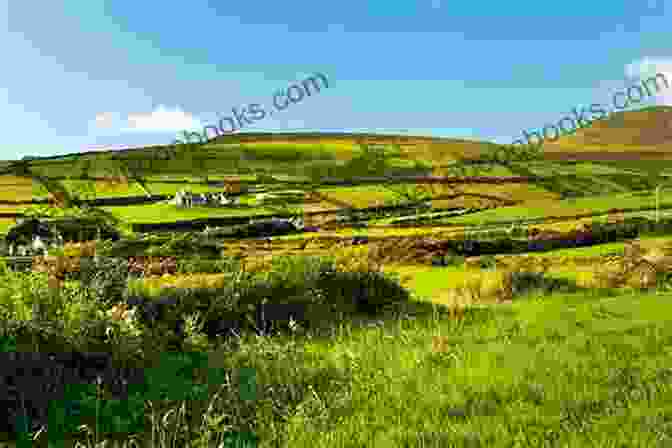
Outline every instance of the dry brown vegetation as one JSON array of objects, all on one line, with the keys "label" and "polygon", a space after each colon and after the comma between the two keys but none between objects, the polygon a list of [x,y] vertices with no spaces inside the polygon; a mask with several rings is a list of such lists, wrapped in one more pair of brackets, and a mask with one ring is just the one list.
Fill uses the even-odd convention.
[{"label": "dry brown vegetation", "polygon": [[543,146],[544,158],[550,160],[572,158],[583,160],[639,160],[643,158],[668,158],[672,155],[670,151],[672,140],[672,107],[653,107],[639,110],[615,113],[607,119],[594,121],[591,126],[584,129],[578,129],[575,134],[562,137],[554,142],[545,142]]}]

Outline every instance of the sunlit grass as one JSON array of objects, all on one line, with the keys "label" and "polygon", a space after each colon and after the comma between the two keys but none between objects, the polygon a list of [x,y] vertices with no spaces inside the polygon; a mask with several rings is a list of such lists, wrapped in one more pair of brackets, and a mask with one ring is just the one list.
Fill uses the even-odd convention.
[{"label": "sunlit grass", "polygon": [[[322,446],[341,446],[348,441],[368,446],[398,446],[404,440],[417,445],[422,438],[439,446],[470,446],[478,440],[487,447],[509,446],[515,439],[526,440],[527,446],[543,446],[544,438],[574,446],[588,446],[591,440],[599,446],[652,446],[655,437],[670,436],[670,427],[662,422],[660,412],[672,392],[663,375],[668,365],[666,354],[672,335],[669,324],[672,308],[668,297],[621,296],[616,299],[593,299],[578,294],[515,304],[500,313],[475,312],[468,322],[451,320],[446,317],[424,318],[409,322],[391,322],[384,328],[345,331],[333,341],[308,343],[302,347],[311,353],[318,353],[352,374],[352,386],[340,396],[329,396],[331,404],[318,415],[331,416],[329,426],[316,423],[316,413],[310,420],[304,414],[292,415],[286,427],[289,432],[288,446],[309,446],[316,436]],[[633,413],[625,415],[617,410],[625,405]]]},{"label": "sunlit grass", "polygon": [[[525,219],[542,218],[551,216],[566,217],[592,213],[606,213],[613,208],[634,208],[649,209],[655,207],[655,195],[638,196],[630,193],[615,195],[606,195],[602,197],[595,197],[579,198],[572,200],[540,201],[528,201],[525,205],[496,208],[469,215],[445,219],[441,221],[457,224],[464,224],[486,222],[508,221],[518,219]],[[672,198],[663,196],[660,202],[661,206],[672,207]]]},{"label": "sunlit grass", "polygon": [[179,220],[185,220],[214,217],[249,216],[272,213],[272,210],[262,208],[246,209],[197,207],[182,209],[178,209],[175,205],[162,203],[156,203],[147,205],[138,205],[107,207],[100,207],[103,209],[110,212],[127,223],[148,223],[171,222]]}]

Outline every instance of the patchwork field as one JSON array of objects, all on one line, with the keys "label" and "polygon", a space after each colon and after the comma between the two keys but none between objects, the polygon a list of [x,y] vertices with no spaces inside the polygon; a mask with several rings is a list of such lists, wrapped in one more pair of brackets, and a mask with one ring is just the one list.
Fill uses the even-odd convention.
[{"label": "patchwork field", "polygon": [[[637,238],[624,236],[634,217],[654,218],[655,189],[668,169],[662,145],[643,142],[638,154],[656,150],[659,160],[627,161],[614,153],[620,147],[599,127],[607,155],[590,159],[596,146],[577,147],[563,141],[544,154],[546,160],[485,168],[468,162],[495,147],[492,143],[390,136],[252,135],[219,139],[166,161],[134,165],[135,176],[119,171],[119,161],[102,154],[37,161],[30,167],[35,177],[2,176],[2,201],[43,199],[54,195],[54,185],[43,182],[46,176],[79,200],[174,194],[185,187],[195,193],[224,191],[225,187],[207,182],[240,181],[259,190],[306,190],[305,198],[269,206],[258,203],[256,192],[240,193],[240,208],[179,208],[167,201],[98,207],[122,225],[177,222],[208,218],[332,211],[320,217],[302,216],[320,229],[302,232],[233,238],[192,230],[139,234],[125,227],[121,243],[130,245],[131,256],[99,241],[92,243],[98,257],[85,263],[84,246],[71,246],[44,259],[40,273],[1,269],[0,312],[11,324],[1,328],[0,342],[50,352],[55,340],[73,352],[105,352],[130,365],[158,364],[169,353],[185,357],[178,363],[194,375],[170,372],[128,397],[124,409],[111,381],[67,401],[70,422],[63,425],[70,441],[81,423],[103,438],[127,440],[130,435],[161,440],[157,446],[225,446],[225,439],[255,433],[260,446],[429,446],[664,446],[672,437],[668,416],[672,393],[669,361],[672,277],[672,197],[664,192],[661,202],[662,225],[645,222]],[[569,235],[588,225],[592,240],[580,247],[468,256],[437,249],[448,242],[532,241],[535,229]],[[461,177],[459,185],[393,183],[326,185],[319,179],[377,176],[389,174]],[[4,203],[0,208],[8,213],[68,213],[72,210]],[[475,184],[472,176],[531,177],[527,183]],[[166,427],[154,423],[157,416],[174,418]],[[45,440],[37,422],[30,435]],[[212,259],[202,254],[214,247],[220,255]],[[462,215],[429,217],[457,209]],[[568,152],[579,155],[577,163],[566,161]],[[109,179],[82,180],[76,173]],[[13,220],[3,220],[0,229],[6,232]],[[571,142],[587,142],[582,133]]]}]

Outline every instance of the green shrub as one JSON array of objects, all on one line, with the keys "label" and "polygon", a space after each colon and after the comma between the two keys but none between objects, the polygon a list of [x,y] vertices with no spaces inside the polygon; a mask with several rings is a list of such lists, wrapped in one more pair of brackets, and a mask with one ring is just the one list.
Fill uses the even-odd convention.
[{"label": "green shrub", "polygon": [[545,283],[544,273],[536,272],[523,271],[521,272],[512,272],[511,285],[512,291],[514,295],[521,295],[529,292],[533,290],[537,290],[543,287]]},{"label": "green shrub", "polygon": [[[239,330],[259,332],[266,323],[258,314],[260,306],[270,306],[277,310],[285,305],[303,316],[308,326],[314,321],[324,321],[325,312],[339,312],[343,315],[360,312],[375,313],[387,305],[408,299],[408,293],[392,276],[368,272],[349,273],[335,272],[333,264],[329,259],[314,257],[283,257],[273,261],[274,268],[265,273],[242,276],[221,288],[213,289],[192,289],[188,290],[166,289],[159,298],[134,297],[134,300],[142,302],[142,322],[154,336],[160,337],[162,344],[180,345],[184,336],[180,331],[180,322],[186,316],[198,313],[203,319],[207,328],[212,328],[222,321],[228,322]],[[211,337],[215,333],[207,332]]]},{"label": "green shrub", "polygon": [[444,255],[437,255],[432,258],[432,266],[462,266],[464,263],[465,257],[461,255],[454,253],[450,252]]},{"label": "green shrub", "polygon": [[409,292],[400,285],[398,281],[383,273],[377,272],[325,272],[318,281],[318,287],[324,294],[326,301],[344,312],[362,312],[372,314],[380,311],[383,307],[409,300]]},{"label": "green shrub", "polygon": [[494,256],[490,255],[486,255],[481,257],[480,257],[479,261],[481,270],[482,269],[492,269],[496,267],[496,260]]},{"label": "green shrub", "polygon": [[108,308],[121,301],[127,286],[128,272],[128,260],[124,258],[102,257],[93,257],[80,266],[80,272],[82,287],[90,297],[100,303],[103,307]]},{"label": "green shrub", "polygon": [[303,285],[307,289],[315,285],[321,273],[328,271],[333,268],[333,262],[330,258],[310,256],[297,256],[293,257],[277,257],[272,260],[272,267],[269,273],[268,278],[281,283],[291,284],[296,286]]},{"label": "green shrub", "polygon": [[463,266],[464,264],[465,258],[464,256],[452,253],[451,253],[444,255],[444,260],[445,266]]},{"label": "green shrub", "polygon": [[554,279],[546,276],[545,272],[519,271],[511,273],[511,293],[515,296],[534,294],[548,295],[559,292],[570,293],[575,292],[580,289],[576,284],[570,281],[562,279]]},{"label": "green shrub", "polygon": [[161,343],[176,347],[182,344],[184,335],[180,329],[185,316],[197,314],[203,318],[206,327],[210,328],[219,321],[234,322],[237,330],[260,331],[260,323],[256,314],[260,304],[297,304],[307,309],[314,304],[323,303],[321,296],[315,288],[320,273],[333,267],[331,262],[314,257],[284,257],[273,260],[273,268],[267,273],[238,273],[231,282],[220,288],[197,288],[185,290],[174,288],[168,288],[162,291],[160,297],[148,297],[141,292],[127,299],[129,305],[141,304],[141,321],[151,334],[161,338]]}]

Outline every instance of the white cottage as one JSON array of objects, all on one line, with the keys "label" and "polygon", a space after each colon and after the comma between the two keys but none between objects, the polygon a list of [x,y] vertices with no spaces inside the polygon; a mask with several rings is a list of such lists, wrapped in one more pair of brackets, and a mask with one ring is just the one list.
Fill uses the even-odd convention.
[{"label": "white cottage", "polygon": [[194,206],[224,206],[228,205],[239,204],[239,198],[228,198],[224,192],[199,194],[195,195],[193,193],[183,190],[181,190],[176,193],[175,198],[173,203],[177,206],[180,207],[190,208]]}]

